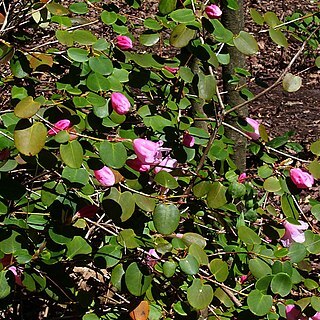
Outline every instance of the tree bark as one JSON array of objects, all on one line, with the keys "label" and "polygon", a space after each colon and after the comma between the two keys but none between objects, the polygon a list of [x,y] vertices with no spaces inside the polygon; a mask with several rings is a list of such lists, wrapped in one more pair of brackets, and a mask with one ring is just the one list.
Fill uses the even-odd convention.
[{"label": "tree bark", "polygon": [[[230,56],[230,63],[223,66],[223,83],[224,91],[228,92],[224,95],[224,103],[231,106],[238,105],[245,100],[240,96],[239,91],[235,85],[229,83],[235,67],[245,68],[245,56],[234,47],[230,46],[226,46],[226,51]],[[237,11],[229,9],[225,3],[223,9],[222,22],[224,26],[236,35],[244,28],[244,23],[243,0],[238,0],[239,8]],[[232,158],[238,168],[241,172],[245,170],[246,166],[246,150],[247,142],[246,138],[237,132],[229,128],[225,128],[226,136],[235,142],[234,149],[234,154]],[[237,126],[237,118],[230,115],[228,115],[225,120],[228,123],[233,126]],[[248,107],[243,107],[237,111],[237,116],[244,117],[248,115]],[[239,85],[241,86],[245,81],[240,81]]]}]

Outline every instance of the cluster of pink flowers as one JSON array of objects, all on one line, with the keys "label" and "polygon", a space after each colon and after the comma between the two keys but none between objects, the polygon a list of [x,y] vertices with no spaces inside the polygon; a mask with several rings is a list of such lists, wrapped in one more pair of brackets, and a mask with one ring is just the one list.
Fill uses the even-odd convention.
[{"label": "cluster of pink flowers", "polygon": [[307,172],[302,170],[298,168],[294,168],[290,170],[290,177],[292,181],[298,188],[303,189],[309,188],[313,186],[314,180],[313,176]]},{"label": "cluster of pink flowers", "polygon": [[217,19],[221,17],[222,13],[221,9],[216,5],[215,4],[211,4],[211,5],[206,7],[205,10],[205,11],[207,15],[210,19]]},{"label": "cluster of pink flowers", "polygon": [[73,126],[70,120],[66,119],[61,119],[63,120],[60,120],[55,123],[53,128],[48,131],[48,135],[51,136],[53,136],[59,133],[60,131],[65,130],[69,132],[70,134],[70,140],[72,140],[77,139],[77,135],[71,133],[76,131],[73,130]]},{"label": "cluster of pink flowers", "polygon": [[125,36],[117,36],[116,41],[116,46],[120,49],[124,51],[129,50],[133,48],[133,44],[131,39],[129,37]]},{"label": "cluster of pink flowers", "polygon": [[142,172],[149,171],[151,167],[156,166],[155,171],[157,173],[162,170],[170,171],[177,166],[177,160],[172,158],[168,155],[163,158],[162,152],[166,152],[170,151],[170,149],[162,147],[163,143],[162,141],[155,142],[145,139],[138,138],[133,141],[133,145],[134,151],[137,157],[136,158],[127,160],[128,165],[135,170]]},{"label": "cluster of pink flowers", "polygon": [[126,97],[126,96],[121,93],[117,92],[115,92],[111,94],[111,104],[114,111],[119,114],[122,115],[126,114],[130,109],[131,106],[129,101]]},{"label": "cluster of pink flowers", "polygon": [[286,312],[286,319],[289,320],[320,320],[320,312],[318,312],[314,315],[311,317],[303,316],[301,310],[296,307],[295,305],[291,304],[289,305],[287,305],[285,310]]}]

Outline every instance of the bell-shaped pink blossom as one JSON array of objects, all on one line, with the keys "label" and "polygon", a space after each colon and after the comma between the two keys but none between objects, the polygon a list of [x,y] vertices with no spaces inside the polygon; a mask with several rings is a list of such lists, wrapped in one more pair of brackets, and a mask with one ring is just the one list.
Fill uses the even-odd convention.
[{"label": "bell-shaped pink blossom", "polygon": [[240,183],[244,183],[247,178],[247,177],[246,173],[241,173],[238,178],[238,182]]},{"label": "bell-shaped pink blossom", "polygon": [[168,156],[162,160],[155,168],[154,171],[156,174],[161,171],[165,171],[169,172],[177,166],[177,160],[172,158],[169,156]]},{"label": "bell-shaped pink blossom", "polygon": [[195,139],[192,135],[187,132],[186,131],[183,135],[183,140],[182,142],[184,146],[189,147],[193,147],[195,143]]},{"label": "bell-shaped pink blossom", "polygon": [[101,185],[108,187],[113,186],[115,183],[115,178],[114,174],[111,169],[105,166],[103,168],[98,170],[94,170],[94,173],[95,177]]},{"label": "bell-shaped pink blossom", "polygon": [[164,66],[164,69],[168,71],[173,74],[175,74],[179,71],[179,67],[174,67]]},{"label": "bell-shaped pink blossom", "polygon": [[58,133],[63,130],[67,130],[71,128],[72,126],[70,120],[66,119],[62,119],[55,123],[53,128],[48,131],[48,135],[53,136],[57,134]]},{"label": "bell-shaped pink blossom", "polygon": [[162,141],[156,142],[155,142],[145,139],[138,138],[133,141],[133,147],[136,154],[141,163],[146,164],[155,164],[160,162],[161,160],[162,155],[161,151],[161,147],[163,143]]},{"label": "bell-shaped pink blossom", "polygon": [[99,209],[99,207],[95,205],[91,204],[89,205],[87,205],[78,210],[76,214],[79,218],[93,218],[95,216]]},{"label": "bell-shaped pink blossom", "polygon": [[210,19],[217,19],[221,17],[222,13],[221,9],[216,5],[212,4],[211,5],[206,7],[205,10],[205,11],[207,15]]},{"label": "bell-shaped pink blossom", "polygon": [[313,176],[307,172],[302,170],[298,168],[295,168],[290,170],[290,177],[294,184],[299,188],[303,189],[312,187],[314,180]]},{"label": "bell-shaped pink blossom", "polygon": [[125,51],[125,50],[129,50],[133,48],[133,44],[131,39],[129,37],[125,36],[117,36],[116,40],[116,44],[118,48]]},{"label": "bell-shaped pink blossom", "polygon": [[130,109],[131,106],[129,101],[126,96],[121,93],[117,92],[115,92],[111,94],[111,104],[114,111],[119,114],[122,115],[126,114]]},{"label": "bell-shaped pink blossom", "polygon": [[286,319],[289,320],[307,320],[308,318],[302,315],[302,313],[299,308],[292,304],[288,305],[287,305],[285,309],[286,315]]},{"label": "bell-shaped pink blossom", "polygon": [[141,172],[145,172],[149,171],[151,167],[150,164],[146,164],[141,162],[138,157],[134,159],[128,159],[126,162],[128,166],[137,171]]},{"label": "bell-shaped pink blossom", "polygon": [[260,137],[259,129],[260,123],[257,121],[248,117],[247,116],[246,120],[249,125],[254,129],[254,132],[246,132],[246,134],[252,138],[254,140],[258,140]]},{"label": "bell-shaped pink blossom", "polygon": [[292,224],[286,221],[282,222],[285,229],[285,233],[283,237],[282,236],[281,241],[284,247],[289,247],[293,241],[294,242],[303,243],[305,240],[304,230],[308,229],[308,224],[303,221],[299,220],[298,219],[299,225]]}]

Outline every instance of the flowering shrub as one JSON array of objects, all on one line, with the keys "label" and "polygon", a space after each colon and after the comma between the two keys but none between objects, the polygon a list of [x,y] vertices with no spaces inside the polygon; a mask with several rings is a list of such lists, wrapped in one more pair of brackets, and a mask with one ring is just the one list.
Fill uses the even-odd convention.
[{"label": "flowering shrub", "polygon": [[[202,1],[160,0],[156,15],[133,21],[118,2],[91,1],[29,1],[26,9],[8,11],[0,32],[9,39],[0,43],[1,62],[7,68],[0,85],[10,93],[10,102],[0,114],[0,229],[0,292],[2,318],[28,318],[22,312],[32,313],[31,319],[41,318],[45,313],[47,318],[102,319],[199,319],[272,319],[305,317],[316,319],[320,311],[319,288],[316,257],[320,252],[320,235],[312,223],[320,219],[320,202],[305,193],[317,185],[320,174],[320,140],[310,146],[311,159],[306,159],[299,144],[290,142],[288,136],[272,137],[272,126],[269,136],[263,124],[249,118],[237,118],[237,110],[256,99],[253,95],[243,104],[234,106],[226,104],[217,84],[222,77],[221,66],[230,62],[230,56],[221,49],[231,47],[247,55],[257,54],[259,48],[254,36],[245,31],[233,35],[220,21],[222,3],[204,6]],[[262,15],[252,9],[251,16],[278,46],[287,47],[287,35],[301,45],[288,67],[271,89],[281,82],[287,92],[299,90],[301,78],[287,72],[299,53],[320,43],[313,22],[299,30],[299,25],[309,17],[319,22],[316,12],[283,24],[273,12]],[[249,137],[248,154],[255,164],[241,174],[234,162],[234,141],[225,136],[226,126]],[[238,68],[231,80],[242,95],[249,90],[240,78],[251,73]],[[30,29],[37,37],[48,34],[48,42],[36,43],[30,37]],[[126,1],[133,12],[139,13],[140,0]],[[228,1],[223,10],[238,10],[237,1]],[[195,107],[201,101],[207,114]],[[230,117],[236,118],[236,125],[227,122]]]}]

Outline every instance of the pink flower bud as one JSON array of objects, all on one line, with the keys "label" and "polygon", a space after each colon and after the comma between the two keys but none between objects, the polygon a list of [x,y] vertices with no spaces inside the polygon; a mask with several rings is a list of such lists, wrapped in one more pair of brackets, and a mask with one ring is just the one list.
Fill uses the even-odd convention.
[{"label": "pink flower bud", "polygon": [[111,103],[112,107],[116,113],[122,115],[126,114],[129,110],[131,106],[129,100],[123,94],[118,92],[115,92],[111,94]]},{"label": "pink flower bud", "polygon": [[179,67],[174,67],[164,66],[164,69],[175,75],[179,70]]},{"label": "pink flower bud", "polygon": [[238,178],[238,182],[240,183],[244,183],[247,178],[247,177],[246,173],[241,173]]},{"label": "pink flower bud", "polygon": [[216,5],[212,4],[212,5],[206,7],[205,10],[206,13],[210,19],[216,19],[221,17],[222,13],[221,9]]},{"label": "pink flower bud", "polygon": [[99,207],[91,204],[84,207],[83,207],[77,211],[76,215],[80,218],[85,218],[83,217],[89,218],[93,218],[95,216],[99,209]]},{"label": "pink flower bud", "polygon": [[305,240],[304,230],[308,229],[308,224],[298,219],[299,225],[292,224],[286,221],[282,222],[285,229],[285,233],[281,240],[282,244],[284,247],[288,247],[294,242],[303,243]]},{"label": "pink flower bud", "polygon": [[158,167],[155,167],[154,171],[156,174],[161,171],[165,171],[169,172],[177,166],[177,160],[172,158],[169,156],[168,156],[162,160],[157,166]]},{"label": "pink flower bud", "polygon": [[117,36],[116,40],[116,44],[118,48],[125,51],[133,48],[133,44],[131,39],[129,37],[125,36]]},{"label": "pink flower bud", "polygon": [[67,119],[62,119],[64,120],[60,120],[54,124],[54,127],[48,131],[48,135],[53,136],[57,134],[59,132],[63,130],[67,130],[71,128],[72,126],[71,121]]},{"label": "pink flower bud", "polygon": [[133,141],[133,147],[136,154],[141,163],[146,164],[152,164],[159,163],[161,160],[162,155],[161,152],[161,147],[163,143],[162,141],[157,142],[153,142],[149,140],[145,139],[142,139],[138,138]]},{"label": "pink flower bud", "polygon": [[291,304],[289,305],[287,305],[285,309],[286,315],[286,319],[289,320],[302,320],[307,318],[303,316],[302,317],[301,312],[295,305]]},{"label": "pink flower bud", "polygon": [[111,169],[105,166],[103,168],[98,170],[94,170],[94,173],[95,177],[101,185],[108,187],[113,186],[115,183],[115,177]]},{"label": "pink flower bud", "polygon": [[182,142],[184,146],[189,147],[193,147],[195,143],[195,139],[192,135],[187,132],[185,132],[183,136],[183,140]]},{"label": "pink flower bud", "polygon": [[136,159],[128,159],[126,162],[128,166],[137,171],[141,172],[145,172],[150,170],[150,164],[145,164],[141,162],[138,158],[134,158]]},{"label": "pink flower bud", "polygon": [[15,283],[20,286],[23,286],[22,281],[22,273],[23,269],[20,267],[12,266],[7,269],[10,270],[14,275],[15,279]]},{"label": "pink flower bud", "polygon": [[314,183],[314,179],[312,175],[298,168],[295,168],[290,170],[290,177],[293,183],[299,188],[303,189],[312,187],[313,183]]},{"label": "pink flower bud", "polygon": [[240,278],[240,284],[242,284],[247,281],[248,277],[248,275],[242,275]]},{"label": "pink flower bud", "polygon": [[253,119],[247,117],[246,120],[249,125],[254,129],[254,132],[246,132],[246,134],[252,138],[254,140],[258,140],[260,137],[259,129],[260,123],[257,121]]}]

